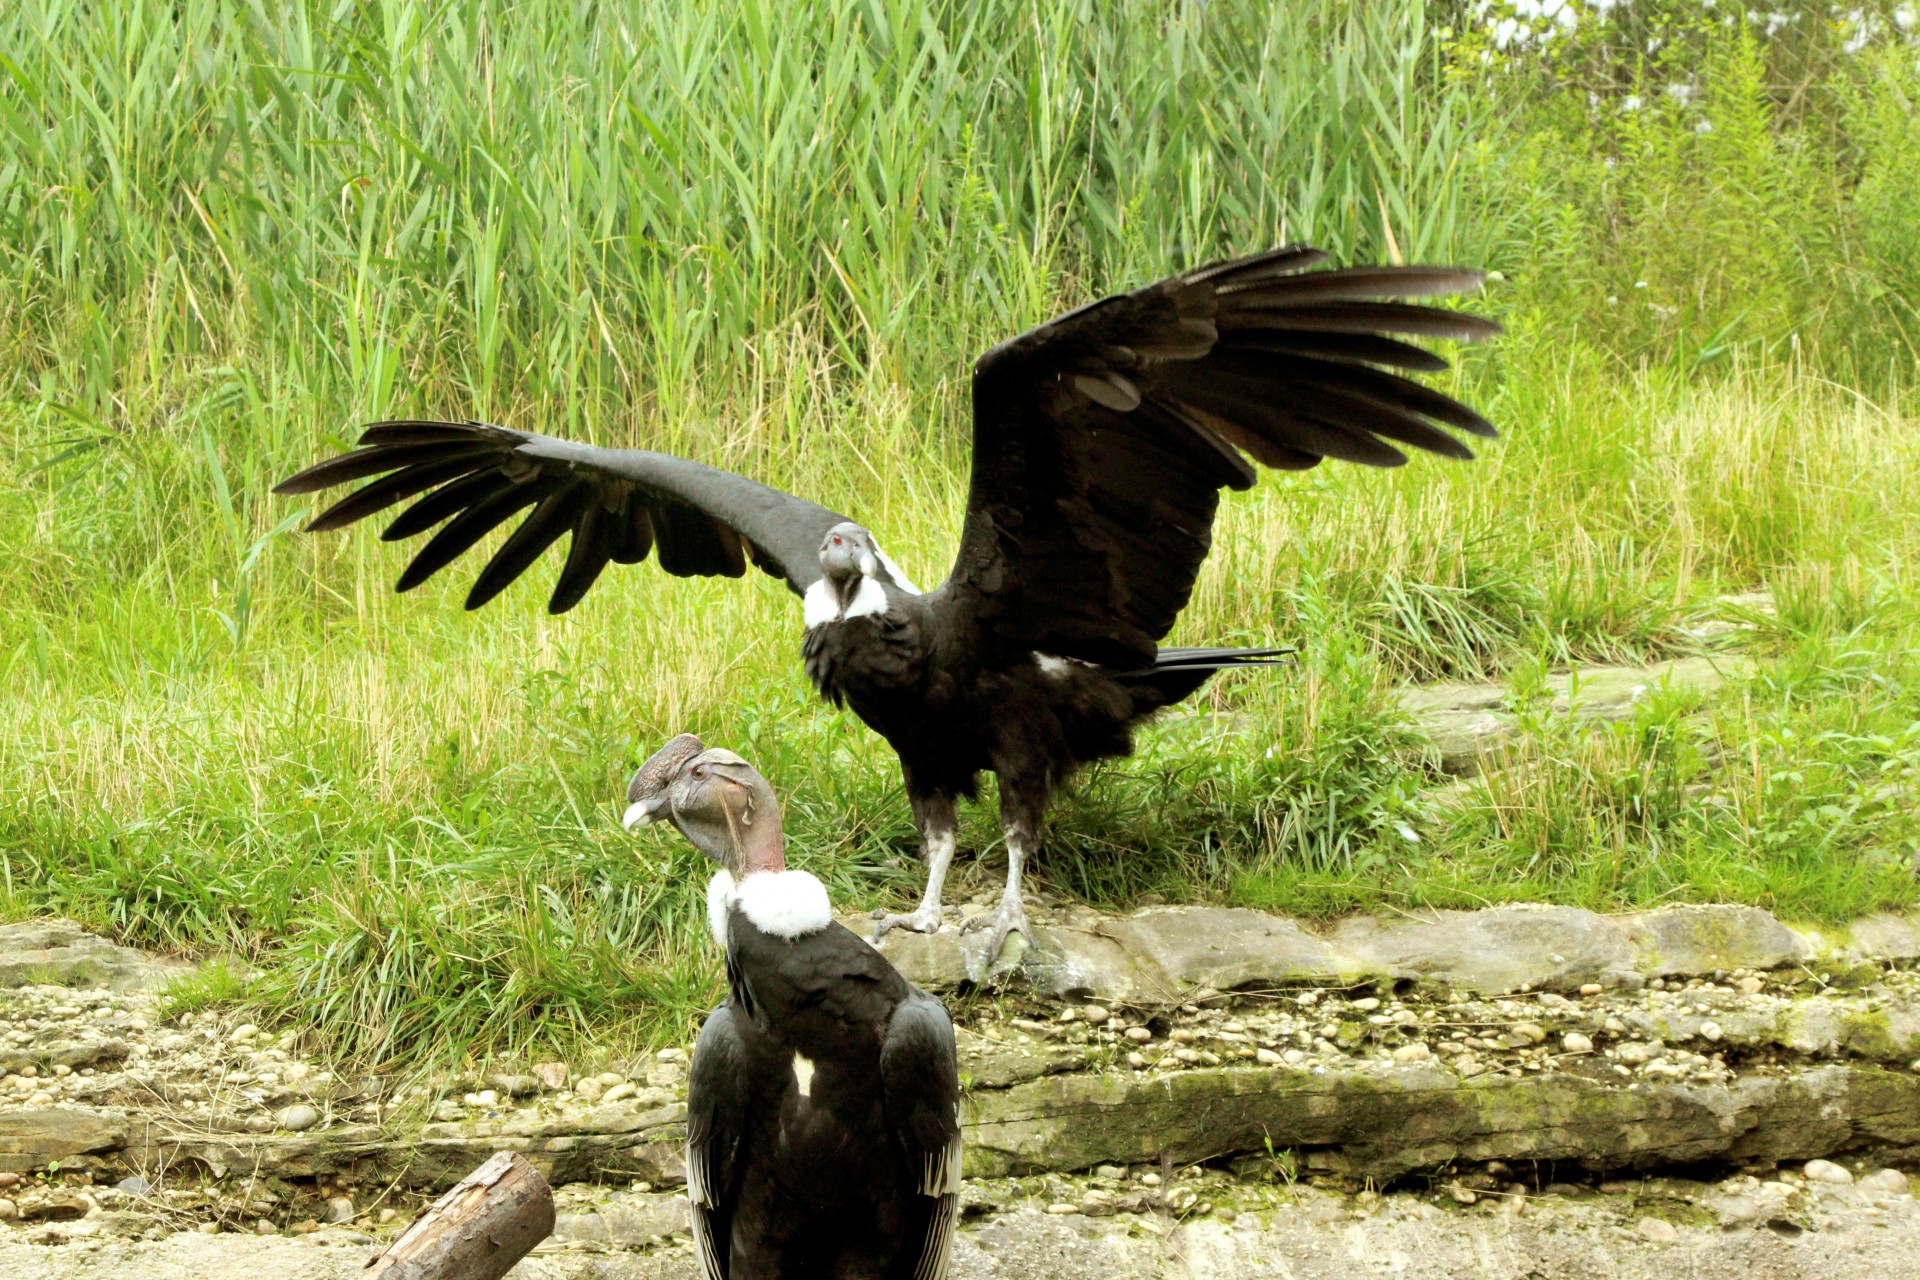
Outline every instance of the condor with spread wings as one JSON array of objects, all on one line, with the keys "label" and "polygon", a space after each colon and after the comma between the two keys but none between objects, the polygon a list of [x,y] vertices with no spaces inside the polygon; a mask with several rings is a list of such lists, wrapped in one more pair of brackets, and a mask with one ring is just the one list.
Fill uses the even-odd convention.
[{"label": "condor with spread wings", "polygon": [[491,600],[565,534],[570,538],[549,608],[571,609],[611,563],[636,564],[654,553],[668,574],[741,576],[751,561],[803,598],[805,669],[823,696],[852,709],[897,750],[930,872],[919,908],[881,921],[877,930],[940,928],[942,884],[954,851],[956,798],[974,795],[980,770],[996,772],[1010,873],[999,908],[967,923],[994,928],[989,958],[1012,930],[1028,934],[1019,881],[1052,793],[1081,763],[1130,752],[1133,724],[1197,691],[1216,670],[1272,660],[1275,650],[1159,647],[1194,588],[1222,488],[1249,489],[1260,466],[1304,470],[1327,458],[1384,467],[1405,462],[1404,445],[1466,460],[1472,455],[1451,430],[1491,438],[1492,425],[1466,406],[1405,375],[1445,370],[1446,362],[1405,338],[1475,340],[1498,330],[1484,319],[1397,299],[1462,292],[1479,285],[1476,271],[1414,266],[1314,269],[1327,255],[1308,247],[1288,247],[1212,265],[1083,307],[991,349],[975,364],[973,473],[958,555],[948,580],[926,593],[911,584],[861,523],[740,476],[656,451],[603,449],[480,423],[390,422],[367,427],[357,448],[289,478],[275,491],[299,495],[375,476],[313,520],[311,530],[334,529],[413,500],[383,533],[391,541],[433,532],[399,578],[399,591],[419,585],[517,513],[528,512],[476,577],[467,607]]}]

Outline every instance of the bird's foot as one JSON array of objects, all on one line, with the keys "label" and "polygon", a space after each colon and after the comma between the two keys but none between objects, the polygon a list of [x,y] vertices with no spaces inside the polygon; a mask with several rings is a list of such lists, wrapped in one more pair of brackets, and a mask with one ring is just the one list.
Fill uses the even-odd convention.
[{"label": "bird's foot", "polygon": [[963,933],[972,932],[991,926],[993,930],[990,943],[985,954],[989,967],[998,956],[1011,934],[1017,933],[1023,936],[1028,947],[1033,947],[1035,941],[1020,898],[1014,895],[1003,896],[998,909],[968,919],[961,927]]},{"label": "bird's foot", "polygon": [[879,943],[886,934],[896,928],[904,928],[914,932],[929,934],[939,931],[944,913],[938,904],[925,904],[911,913],[880,914],[876,912],[877,920],[871,941]]}]

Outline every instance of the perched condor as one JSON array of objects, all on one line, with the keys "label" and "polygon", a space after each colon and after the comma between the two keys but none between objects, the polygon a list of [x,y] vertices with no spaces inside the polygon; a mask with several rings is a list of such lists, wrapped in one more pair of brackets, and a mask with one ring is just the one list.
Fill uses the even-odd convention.
[{"label": "perched condor", "polygon": [[488,602],[566,532],[573,535],[548,608],[557,613],[575,606],[609,562],[638,563],[654,549],[668,574],[741,576],[750,560],[803,598],[805,670],[824,698],[851,708],[897,750],[930,874],[918,909],[880,921],[875,939],[897,925],[930,933],[940,927],[942,886],[954,851],[956,797],[975,795],[980,770],[997,773],[1009,872],[1000,907],[965,926],[993,925],[989,959],[1012,930],[1029,934],[1019,883],[1051,795],[1080,764],[1129,753],[1134,723],[1192,694],[1218,669],[1266,660],[1276,651],[1158,647],[1193,592],[1222,488],[1249,489],[1257,468],[1307,469],[1326,457],[1375,466],[1403,464],[1402,444],[1465,460],[1473,454],[1441,425],[1491,439],[1494,428],[1470,408],[1394,370],[1437,373],[1446,361],[1400,337],[1476,340],[1498,330],[1483,318],[1388,299],[1462,292],[1480,283],[1477,271],[1417,266],[1308,270],[1327,256],[1309,247],[1287,247],[1203,268],[1080,308],[989,350],[974,366],[972,480],[956,561],[945,583],[923,594],[882,551],[872,532],[845,516],[731,473],[658,452],[593,447],[485,424],[396,421],[368,426],[355,449],[288,478],[275,491],[295,495],[378,476],[319,515],[308,528],[332,530],[419,496],[383,533],[391,541],[438,529],[397,580],[401,592],[419,585],[519,511],[533,508],[477,576],[466,607]]},{"label": "perched condor", "polygon": [[688,1102],[687,1180],[697,1257],[706,1280],[753,1277],[843,1277],[847,1280],[938,1280],[946,1274],[960,1186],[959,1082],[953,1028],[941,1002],[912,986],[868,943],[832,920],[826,891],[813,875],[785,868],[779,808],[769,784],[739,756],[683,733],[643,764],[629,785],[626,828],[664,817],[720,868],[707,889],[710,927],[725,956],[729,998],[708,1017],[693,1053]]}]

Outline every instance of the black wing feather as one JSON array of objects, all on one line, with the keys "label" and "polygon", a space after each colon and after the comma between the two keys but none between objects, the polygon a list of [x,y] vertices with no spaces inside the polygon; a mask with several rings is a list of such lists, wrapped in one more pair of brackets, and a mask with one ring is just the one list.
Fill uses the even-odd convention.
[{"label": "black wing feather", "polygon": [[1220,487],[1249,488],[1257,474],[1243,453],[1264,466],[1301,470],[1329,457],[1382,467],[1405,462],[1402,444],[1465,459],[1469,449],[1441,427],[1492,437],[1487,420],[1453,399],[1387,369],[1440,372],[1444,360],[1393,335],[1469,340],[1491,336],[1499,327],[1476,316],[1388,299],[1460,292],[1478,285],[1479,273],[1444,267],[1363,267],[1308,271],[1327,255],[1302,245],[1207,266],[1079,309],[996,347],[980,358],[974,373],[974,457],[967,516],[954,572],[932,603],[961,644],[971,643],[988,660],[1017,660],[1031,650],[1134,668],[1146,666],[1189,598],[1208,546]]},{"label": "black wing feather", "polygon": [[746,1086],[750,1078],[747,1051],[734,1025],[734,1013],[724,1005],[711,1012],[695,1045],[689,1075],[686,1158],[687,1182],[697,1263],[703,1280],[725,1280],[729,1272],[729,1249],[737,1190],[736,1161],[750,1102]]},{"label": "black wing feather", "polygon": [[304,494],[369,477],[379,477],[330,507],[308,526],[313,531],[339,528],[416,497],[381,535],[389,542],[412,537],[444,524],[401,575],[400,590],[412,589],[467,551],[490,531],[530,505],[534,510],[493,556],[468,595],[468,608],[478,608],[519,578],[565,532],[573,537],[548,607],[557,614],[575,606],[609,563],[636,564],[655,552],[669,574],[742,576],[749,561],[801,593],[819,577],[818,550],[827,530],[848,517],[734,474],[652,451],[601,449],[477,422],[402,420],[370,424],[355,449],[298,473],[276,487],[278,493]]},{"label": "black wing feather", "polygon": [[892,1014],[882,1046],[880,1065],[886,1118],[894,1138],[920,1176],[919,1194],[927,1200],[913,1280],[938,1280],[946,1275],[961,1184],[962,1143],[958,1109],[960,1097],[954,1030],[946,1010],[937,1000],[916,989]]},{"label": "black wing feather", "polygon": [[485,463],[490,451],[483,447],[453,453],[390,473],[348,495],[323,512],[306,526],[309,532],[322,532],[344,527],[404,500],[467,474]]}]

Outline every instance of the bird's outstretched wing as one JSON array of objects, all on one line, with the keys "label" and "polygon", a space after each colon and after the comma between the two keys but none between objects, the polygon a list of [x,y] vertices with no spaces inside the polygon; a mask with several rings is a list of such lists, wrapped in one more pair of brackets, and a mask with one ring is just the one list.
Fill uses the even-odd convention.
[{"label": "bird's outstretched wing", "polygon": [[1444,426],[1491,439],[1493,427],[1470,408],[1396,371],[1444,371],[1445,361],[1401,337],[1478,340],[1499,327],[1475,316],[1387,299],[1461,292],[1480,284],[1477,271],[1417,266],[1307,270],[1327,256],[1309,247],[1290,247],[1205,267],[1081,308],[995,347],[977,362],[973,379],[974,445],[968,510],[955,569],[935,603],[962,642],[1010,656],[1032,650],[1106,664],[1147,665],[1185,603],[1207,552],[1220,488],[1250,488],[1259,465],[1304,470],[1326,457],[1384,467],[1404,463],[1403,444],[1462,459],[1473,456]]},{"label": "bird's outstretched wing", "polygon": [[891,1016],[881,1052],[881,1071],[886,1121],[912,1168],[918,1169],[922,1211],[908,1226],[918,1238],[912,1280],[940,1280],[947,1275],[961,1186],[962,1144],[958,1110],[960,1097],[954,1032],[946,1009],[936,1000],[917,990]]},{"label": "bird's outstretched wing", "polygon": [[732,1010],[723,1005],[710,1014],[697,1041],[690,1069],[688,1099],[686,1169],[696,1260],[702,1280],[727,1280],[730,1269],[730,1247],[736,1187],[735,1163],[749,1105],[747,1054],[735,1028]]},{"label": "bird's outstretched wing", "polygon": [[465,606],[478,609],[512,582],[564,534],[572,533],[569,550],[548,607],[556,615],[576,605],[608,563],[637,564],[657,549],[660,566],[670,574],[740,576],[749,560],[801,593],[820,576],[817,553],[827,531],[847,517],[732,473],[658,452],[598,448],[477,422],[391,421],[368,426],[354,449],[301,472],[275,487],[276,494],[305,494],[377,476],[324,511],[307,526],[312,532],[339,528],[416,498],[382,533],[386,540],[406,539],[439,527],[400,576],[397,590],[411,590],[472,547],[479,539],[530,506],[531,512],[498,549],[473,583]]}]

